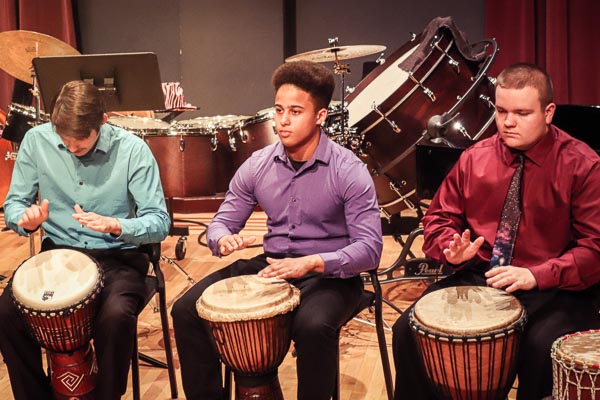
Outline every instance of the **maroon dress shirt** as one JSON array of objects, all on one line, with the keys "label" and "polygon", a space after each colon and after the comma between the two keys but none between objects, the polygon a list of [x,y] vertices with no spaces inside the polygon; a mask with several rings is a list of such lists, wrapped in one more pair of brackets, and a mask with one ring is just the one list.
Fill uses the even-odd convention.
[{"label": "maroon dress shirt", "polygon": [[[522,185],[522,204],[523,210],[513,254],[512,265],[531,269],[540,290],[555,288],[574,290],[582,290],[600,281],[600,157],[587,145],[552,125],[547,135],[532,148],[525,152],[525,163]],[[425,232],[423,250],[427,256],[446,263],[443,251],[449,244],[454,233],[460,233],[470,228],[472,241],[479,236],[486,238],[477,256],[483,267],[489,262],[504,199],[512,176],[517,165],[516,154],[503,144],[497,134],[475,144],[464,152],[437,192],[423,221]]]}]

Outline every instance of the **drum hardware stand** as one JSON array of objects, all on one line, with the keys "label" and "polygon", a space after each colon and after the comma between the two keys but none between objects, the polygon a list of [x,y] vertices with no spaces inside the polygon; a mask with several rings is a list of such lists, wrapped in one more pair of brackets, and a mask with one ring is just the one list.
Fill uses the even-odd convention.
[{"label": "drum hardware stand", "polygon": [[346,89],[345,78],[345,74],[350,73],[350,64],[341,64],[337,54],[339,50],[338,47],[339,46],[338,37],[334,38],[329,38],[328,43],[331,47],[335,58],[334,65],[334,73],[340,76],[341,82],[341,107],[342,117],[340,120],[340,127],[342,135],[346,134],[345,120],[344,116],[346,112],[345,97]]},{"label": "drum hardware stand", "polygon": [[371,106],[371,109],[380,115],[390,126],[395,133],[399,134],[402,130],[397,126],[396,122],[389,119],[387,117],[379,108],[379,106],[375,103],[377,102],[373,102]]}]

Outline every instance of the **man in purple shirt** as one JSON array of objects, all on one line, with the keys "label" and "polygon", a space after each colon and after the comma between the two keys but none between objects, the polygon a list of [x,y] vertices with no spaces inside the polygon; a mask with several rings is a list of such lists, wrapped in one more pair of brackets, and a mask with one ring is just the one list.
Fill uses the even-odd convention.
[{"label": "man in purple shirt", "polygon": [[267,231],[263,240],[264,253],[249,260],[240,260],[204,278],[175,303],[172,314],[185,394],[188,399],[220,399],[222,395],[220,365],[217,354],[210,340],[206,322],[198,318],[195,303],[206,288],[216,281],[232,276],[253,274],[286,279],[301,290],[301,302],[294,315],[292,334],[297,355],[298,399],[310,400],[329,399],[334,388],[337,366],[338,330],[351,316],[358,303],[362,289],[360,273],[374,268],[379,264],[382,248],[381,224],[373,181],[366,167],[353,153],[330,140],[321,130],[335,85],[334,75],[325,66],[307,61],[299,61],[281,65],[273,74],[273,85],[276,91],[274,120],[280,141],[256,152],[239,168],[230,184],[226,197],[207,230],[208,245],[215,256],[222,257],[243,249],[255,241],[256,237],[243,237],[239,233],[258,204],[267,214]]},{"label": "man in purple shirt", "polygon": [[[520,300],[528,316],[517,361],[518,387],[517,400],[535,400],[550,397],[552,390],[552,371],[550,349],[555,339],[567,333],[600,328],[598,293],[600,277],[600,158],[592,149],[551,124],[555,108],[550,77],[539,68],[529,64],[516,64],[507,68],[498,76],[496,91],[496,121],[498,133],[490,138],[480,141],[465,151],[438,190],[423,221],[425,230],[423,250],[427,256],[455,267],[456,273],[429,287],[426,293],[446,287],[466,285],[485,285],[506,290]],[[418,358],[416,345],[408,324],[408,311],[395,323],[393,348],[397,374],[396,383],[396,399],[435,399]],[[510,264],[490,269],[490,260],[505,196],[519,157],[525,158],[521,189],[521,215]]]}]

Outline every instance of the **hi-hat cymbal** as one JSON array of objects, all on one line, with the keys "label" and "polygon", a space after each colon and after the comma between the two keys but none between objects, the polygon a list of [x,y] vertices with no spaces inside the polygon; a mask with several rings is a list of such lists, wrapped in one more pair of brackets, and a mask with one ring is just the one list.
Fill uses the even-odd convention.
[{"label": "hi-hat cymbal", "polygon": [[285,59],[286,62],[298,61],[299,60],[304,60],[316,62],[332,62],[338,60],[352,59],[369,55],[384,51],[387,47],[379,45],[352,45],[350,46],[338,46],[310,51],[291,56]]},{"label": "hi-hat cymbal", "polygon": [[31,31],[19,30],[8,31],[0,32],[0,64],[0,68],[13,77],[28,83],[34,83],[31,75],[33,58],[43,56],[79,55],[80,53],[69,45],[51,36]]}]

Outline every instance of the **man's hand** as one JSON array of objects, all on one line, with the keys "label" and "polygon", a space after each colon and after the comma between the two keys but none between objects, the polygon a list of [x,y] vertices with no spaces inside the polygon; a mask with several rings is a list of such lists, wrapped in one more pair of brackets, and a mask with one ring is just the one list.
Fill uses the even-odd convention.
[{"label": "man's hand", "polygon": [[222,237],[218,240],[218,246],[221,256],[226,256],[236,251],[244,249],[256,241],[256,236],[250,236],[246,238],[243,237],[238,234],[232,235],[226,235]]},{"label": "man's hand", "polygon": [[29,231],[34,231],[44,222],[48,219],[49,215],[49,201],[44,198],[40,205],[34,204],[27,208],[17,223],[17,225]]},{"label": "man's hand", "polygon": [[492,287],[500,289],[504,288],[505,292],[513,292],[517,290],[531,290],[537,287],[537,282],[531,271],[527,268],[511,266],[504,266],[500,267],[495,267],[486,272],[485,275],[487,279],[487,284]]},{"label": "man's hand", "polygon": [[302,257],[277,259],[267,257],[266,261],[270,264],[258,273],[258,277],[271,278],[278,278],[283,279],[300,278],[311,272],[315,272],[320,273],[324,272],[324,260],[318,255],[311,255]]},{"label": "man's hand", "polygon": [[92,212],[84,212],[80,206],[76,204],[74,208],[75,213],[71,216],[79,222],[82,226],[101,233],[109,233],[118,236],[121,234],[121,226],[118,218],[102,216]]},{"label": "man's hand", "polygon": [[474,257],[481,246],[484,242],[484,238],[482,236],[478,237],[475,241],[471,242],[471,237],[470,230],[466,229],[463,233],[462,236],[458,234],[454,234],[452,239],[449,244],[449,247],[443,250],[443,253],[449,263],[457,265],[468,261]]}]

